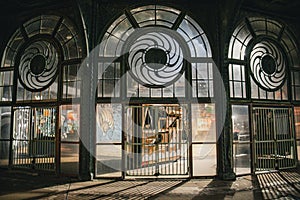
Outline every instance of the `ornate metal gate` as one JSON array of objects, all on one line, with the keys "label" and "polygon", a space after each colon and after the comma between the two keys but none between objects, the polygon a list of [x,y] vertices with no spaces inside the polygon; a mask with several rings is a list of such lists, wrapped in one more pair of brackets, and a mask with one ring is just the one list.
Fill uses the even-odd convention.
[{"label": "ornate metal gate", "polygon": [[126,155],[125,159],[126,175],[129,176],[142,176],[175,175],[188,175],[188,153],[189,144],[188,141],[188,135],[185,128],[187,123],[187,115],[185,106],[180,105],[145,105],[141,106],[130,106],[125,108],[125,147]]},{"label": "ornate metal gate", "polygon": [[292,108],[270,108],[255,107],[253,110],[253,131],[254,151],[253,149],[254,157],[254,165],[255,171],[269,170],[278,169],[290,168],[295,167],[296,163],[295,139],[293,125]]},{"label": "ornate metal gate", "polygon": [[55,170],[55,144],[56,110],[55,108],[36,108],[22,107],[20,108],[16,108],[14,112],[14,127],[13,131],[12,160],[13,167],[22,168],[26,168],[44,170]]}]

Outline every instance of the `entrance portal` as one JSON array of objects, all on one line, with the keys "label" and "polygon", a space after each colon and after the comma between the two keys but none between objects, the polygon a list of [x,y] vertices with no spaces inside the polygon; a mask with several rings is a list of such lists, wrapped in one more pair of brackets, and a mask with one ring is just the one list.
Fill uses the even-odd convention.
[{"label": "entrance portal", "polygon": [[56,108],[39,108],[19,107],[14,110],[14,121],[13,138],[12,153],[13,157],[12,161],[13,167],[22,168],[36,169],[41,170],[55,170],[55,152],[56,112]]},{"label": "entrance portal", "polygon": [[188,151],[189,147],[187,131],[186,132],[187,116],[186,107],[181,105],[153,105],[145,104],[140,106],[130,106],[126,108],[125,127],[125,147],[126,155],[125,159],[126,175],[129,176],[148,176],[171,175],[188,175],[189,171],[188,157],[189,153]]},{"label": "entrance portal", "polygon": [[295,141],[294,132],[292,127],[293,121],[291,108],[267,108],[255,107],[252,114],[253,118],[253,123],[254,159],[254,165],[255,171],[271,170],[278,169],[291,168],[296,166],[296,160]]}]

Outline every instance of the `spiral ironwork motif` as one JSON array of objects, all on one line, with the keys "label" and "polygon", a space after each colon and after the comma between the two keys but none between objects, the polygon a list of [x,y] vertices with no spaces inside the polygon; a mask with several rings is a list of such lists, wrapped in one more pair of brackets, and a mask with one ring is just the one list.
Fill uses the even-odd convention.
[{"label": "spiral ironwork motif", "polygon": [[40,40],[42,41],[37,41],[30,44],[25,50],[20,60],[19,71],[19,79],[21,84],[27,89],[31,91],[41,91],[45,89],[51,85],[55,79],[57,75],[57,68],[59,60],[58,59],[58,54],[56,48],[50,43],[46,41]]},{"label": "spiral ironwork motif", "polygon": [[130,48],[129,52],[128,61],[131,75],[140,83],[145,86],[150,87],[163,87],[167,86],[171,84],[175,81],[182,75],[183,67],[183,52],[177,40],[169,35],[165,33],[159,32],[149,32],[141,36],[136,39]]},{"label": "spiral ironwork motif", "polygon": [[286,78],[286,61],[282,53],[278,47],[272,42],[268,41],[263,41],[256,44],[252,49],[250,55],[250,62],[251,74],[256,83],[263,89],[273,91],[277,90],[282,87]]}]

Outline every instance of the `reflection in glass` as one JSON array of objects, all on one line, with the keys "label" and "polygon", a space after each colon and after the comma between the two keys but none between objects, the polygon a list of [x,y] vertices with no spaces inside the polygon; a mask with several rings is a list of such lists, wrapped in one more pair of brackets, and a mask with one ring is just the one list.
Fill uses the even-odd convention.
[{"label": "reflection in glass", "polygon": [[236,174],[241,174],[250,173],[251,171],[251,153],[250,149],[251,147],[250,138],[249,123],[248,106],[238,105],[232,105],[232,122],[233,146],[234,166],[234,170]]},{"label": "reflection in glass", "polygon": [[297,152],[298,158],[298,162],[300,162],[300,141],[297,141]]},{"label": "reflection in glass", "polygon": [[0,73],[0,100],[3,101],[8,101],[12,100],[12,96],[13,78],[13,71],[5,71]]},{"label": "reflection in glass", "polygon": [[10,129],[11,113],[11,108],[9,107],[0,107],[0,113],[1,117],[0,124],[0,140],[5,139],[10,139]]},{"label": "reflection in glass", "polygon": [[98,97],[119,97],[120,95],[120,82],[121,70],[120,63],[116,62],[114,63],[98,63],[98,89],[97,87],[98,93]]},{"label": "reflection in glass", "polygon": [[9,142],[10,136],[10,130],[11,112],[11,108],[9,107],[0,107],[0,113],[1,117],[0,124],[0,166],[8,166],[9,158],[9,150],[10,140]]},{"label": "reflection in glass", "polygon": [[78,174],[79,166],[79,145],[77,144],[71,144],[61,143],[61,173],[63,174],[76,175]]},{"label": "reflection in glass", "polygon": [[79,136],[80,114],[80,109],[79,105],[62,105],[60,109],[60,114],[61,112],[60,119],[61,139],[63,141],[77,141],[79,140]]},{"label": "reflection in glass", "polygon": [[8,141],[0,141],[0,167],[7,167],[9,163],[9,146],[10,142]]},{"label": "reflection in glass", "polygon": [[81,82],[80,78],[77,74],[78,71],[80,66],[79,64],[75,65],[72,65],[64,66],[63,71],[63,97],[66,98],[75,98],[80,96],[80,86]]},{"label": "reflection in glass", "polygon": [[217,144],[194,144],[192,145],[193,165],[193,175],[196,176],[212,176],[216,175],[217,162],[216,145]]},{"label": "reflection in glass", "polygon": [[121,170],[122,164],[121,166],[122,160],[122,146],[120,145],[97,145],[96,148],[96,156],[97,154],[96,161],[97,159],[96,168],[96,176],[113,177],[120,177],[121,175]]},{"label": "reflection in glass", "polygon": [[300,140],[300,107],[294,107],[295,124],[296,139],[299,140]]},{"label": "reflection in glass", "polygon": [[216,138],[215,109],[215,105],[213,104],[193,104],[192,107],[192,131],[193,129],[192,136],[192,141],[195,142],[216,142]]}]

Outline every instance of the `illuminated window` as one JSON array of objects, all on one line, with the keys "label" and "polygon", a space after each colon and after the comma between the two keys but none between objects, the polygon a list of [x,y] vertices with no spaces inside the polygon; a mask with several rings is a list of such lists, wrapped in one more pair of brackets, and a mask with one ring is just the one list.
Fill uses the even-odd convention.
[{"label": "illuminated window", "polygon": [[[299,70],[299,61],[296,55],[298,51],[293,38],[287,27],[273,20],[262,18],[256,18],[247,18],[240,23],[233,33],[230,41],[228,54],[229,62],[229,66],[228,70],[229,74],[230,97],[235,98],[246,98],[247,96],[246,89],[250,90],[248,98],[258,99],[281,100],[288,100],[288,77],[289,70]],[[294,99],[299,95],[297,89],[297,85],[294,81]],[[247,84],[247,75],[249,78],[249,84]]]},{"label": "illuminated window", "polygon": [[12,83],[7,78],[14,75],[12,70],[17,69],[18,82],[16,86],[17,98],[18,101],[31,100],[46,100],[57,99],[59,88],[59,72],[61,67],[63,67],[64,83],[64,97],[67,98],[77,96],[73,94],[78,88],[71,76],[74,76],[74,69],[70,70],[70,65],[79,65],[83,57],[81,39],[73,24],[67,19],[59,16],[49,15],[41,15],[26,22],[14,33],[7,45],[3,55],[1,67],[4,72],[1,75],[1,92],[2,100],[11,100],[11,87]]},{"label": "illuminated window", "polygon": [[[149,5],[130,10],[126,10],[123,15],[116,19],[107,30],[103,37],[100,45],[99,54],[101,62],[97,66],[101,68],[98,72],[98,97],[119,97],[120,91],[120,85],[117,83],[122,76],[126,76],[126,97],[152,97],[156,98],[167,97],[185,97],[186,93],[186,69],[191,68],[196,75],[192,77],[193,97],[213,97],[213,85],[212,54],[208,40],[202,28],[190,17],[184,12],[168,7],[156,5]],[[117,73],[109,78],[105,78],[107,71],[114,71],[123,73]]]}]

